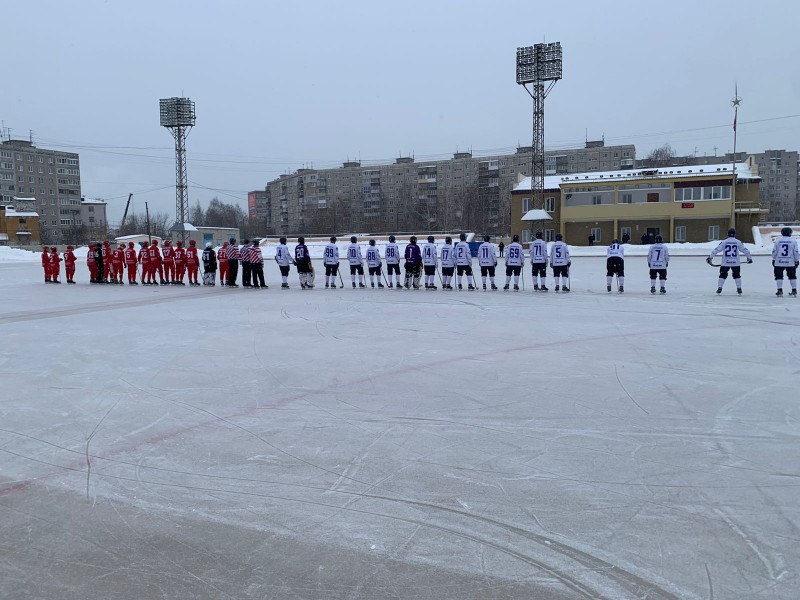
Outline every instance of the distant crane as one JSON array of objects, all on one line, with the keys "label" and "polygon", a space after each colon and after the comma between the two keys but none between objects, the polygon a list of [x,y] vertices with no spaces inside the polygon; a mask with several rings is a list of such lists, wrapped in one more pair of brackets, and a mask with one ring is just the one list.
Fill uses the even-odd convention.
[{"label": "distant crane", "polygon": [[119,227],[120,235],[122,234],[125,224],[126,219],[129,209],[131,201],[133,194],[129,192],[129,195],[123,216]]}]

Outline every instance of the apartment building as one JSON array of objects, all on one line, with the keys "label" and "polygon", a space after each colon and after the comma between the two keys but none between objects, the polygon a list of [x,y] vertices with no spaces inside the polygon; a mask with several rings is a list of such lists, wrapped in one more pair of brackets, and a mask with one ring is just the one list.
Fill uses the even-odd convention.
[{"label": "apartment building", "polygon": [[[530,176],[532,165],[532,148],[520,147],[512,154],[478,157],[469,152],[457,152],[448,160],[419,161],[409,156],[398,157],[392,164],[363,165],[358,161],[349,161],[334,169],[300,169],[292,174],[285,174],[267,184],[263,194],[248,194],[248,206],[268,234],[319,233],[358,231],[430,231],[450,229],[466,229],[497,235],[507,234],[510,226],[511,191],[520,174]],[[635,146],[629,145],[606,147],[603,141],[586,142],[586,147],[545,152],[546,172],[551,175],[585,171],[633,168],[636,159]]]},{"label": "apartment building", "polygon": [[[0,146],[0,204],[14,206],[16,210],[34,211],[39,213],[42,242],[55,244],[72,242],[76,228],[81,228],[80,214],[81,184],[79,154],[50,150],[36,147],[30,140],[3,140]],[[34,199],[35,208],[28,206],[30,198]]]}]

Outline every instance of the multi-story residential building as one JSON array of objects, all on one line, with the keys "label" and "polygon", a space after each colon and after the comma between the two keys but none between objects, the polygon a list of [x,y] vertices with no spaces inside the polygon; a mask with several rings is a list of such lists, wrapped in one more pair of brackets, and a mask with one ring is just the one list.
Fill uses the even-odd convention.
[{"label": "multi-story residential building", "polygon": [[79,205],[80,226],[82,230],[79,237],[88,241],[93,241],[106,236],[108,229],[108,224],[106,214],[107,206],[107,202],[101,199],[92,199],[82,198]]},{"label": "multi-story residential building", "polygon": [[752,228],[766,211],[759,206],[759,189],[761,180],[752,162],[737,163],[734,189],[733,167],[730,163],[706,165],[691,165],[598,172],[591,172],[545,177],[544,208],[534,208],[531,197],[531,178],[525,178],[513,190],[511,233],[519,234],[524,241],[530,241],[533,228],[543,230],[548,241],[557,233],[561,233],[570,245],[586,245],[591,235],[596,243],[606,244],[615,238],[637,243],[662,235],[665,242],[704,242],[722,239],[732,220],[744,241],[753,242]]},{"label": "multi-story residential building", "polygon": [[[23,140],[4,140],[0,146],[0,204],[17,206],[17,199],[34,198],[35,210],[40,216],[41,235],[43,243],[62,243],[79,241],[73,238],[76,228],[80,227],[80,211],[81,187],[79,154],[50,150],[36,147],[32,142]],[[27,206],[20,206],[18,210],[31,210]]]},{"label": "multi-story residential building", "polygon": [[[494,234],[507,234],[510,226],[511,189],[521,175],[531,175],[532,151],[530,147],[520,147],[512,154],[476,157],[469,152],[457,152],[448,160],[418,162],[412,157],[398,157],[393,164],[363,165],[357,161],[347,161],[340,168],[320,170],[301,169],[290,175],[282,175],[266,185],[265,193],[252,197],[255,215],[263,215],[265,233],[323,233],[347,231],[412,230],[416,231],[454,229],[467,229]],[[634,145],[606,147],[602,141],[587,142],[584,148],[547,151],[545,158],[546,172],[551,175],[585,171],[633,168],[636,158]]]}]

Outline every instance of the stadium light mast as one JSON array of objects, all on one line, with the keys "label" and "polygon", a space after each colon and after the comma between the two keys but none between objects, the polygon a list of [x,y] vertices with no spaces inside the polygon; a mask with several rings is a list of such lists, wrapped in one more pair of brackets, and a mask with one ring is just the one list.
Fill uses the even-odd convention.
[{"label": "stadium light mast", "polygon": [[[547,96],[557,81],[562,78],[562,50],[560,42],[554,42],[525,47],[518,47],[516,57],[516,82],[525,88],[533,100],[533,119],[531,189],[534,209],[544,209],[545,148],[544,141],[544,103]],[[530,83],[531,89],[527,88]]]},{"label": "stadium light mast", "polygon": [[186,223],[188,212],[188,195],[185,140],[190,130],[195,124],[195,103],[187,98],[174,97],[160,100],[160,125],[169,129],[175,140],[176,170],[176,221],[169,231],[178,233],[182,242],[186,242]]}]

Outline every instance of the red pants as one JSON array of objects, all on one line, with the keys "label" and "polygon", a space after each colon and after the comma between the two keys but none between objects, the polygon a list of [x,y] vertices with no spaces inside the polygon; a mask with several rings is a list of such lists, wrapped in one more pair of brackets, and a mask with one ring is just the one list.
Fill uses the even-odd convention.
[{"label": "red pants", "polygon": [[60,263],[50,265],[49,270],[49,276],[52,281],[58,280],[60,273]]},{"label": "red pants", "polygon": [[124,268],[122,262],[112,262],[112,279],[115,280],[122,281]]},{"label": "red pants", "polygon": [[176,265],[176,272],[175,279],[180,282],[183,281],[186,265],[185,263],[179,262]]},{"label": "red pants", "polygon": [[90,278],[93,282],[97,280],[98,271],[98,267],[97,262],[94,261],[86,263],[90,272]]},{"label": "red pants", "polygon": [[142,270],[141,271],[141,282],[144,283],[147,281],[149,272],[149,263],[141,263]]},{"label": "red pants", "polygon": [[229,273],[229,265],[227,261],[219,261],[219,267],[220,285],[227,285],[228,281]]},{"label": "red pants", "polygon": [[67,281],[73,281],[74,279],[75,269],[75,265],[73,264],[66,264],[65,267]]},{"label": "red pants", "polygon": [[48,264],[43,264],[42,266],[44,271],[44,275],[45,281],[50,281],[51,279],[51,266]]},{"label": "red pants", "polygon": [[128,279],[129,283],[136,281],[137,271],[137,263],[126,263],[128,271]]},{"label": "red pants", "polygon": [[164,262],[164,274],[166,281],[170,282],[175,280],[175,264],[174,260],[169,260]]},{"label": "red pants", "polygon": [[190,283],[198,283],[198,277],[199,265],[192,264],[187,265],[188,273],[188,278]]}]

